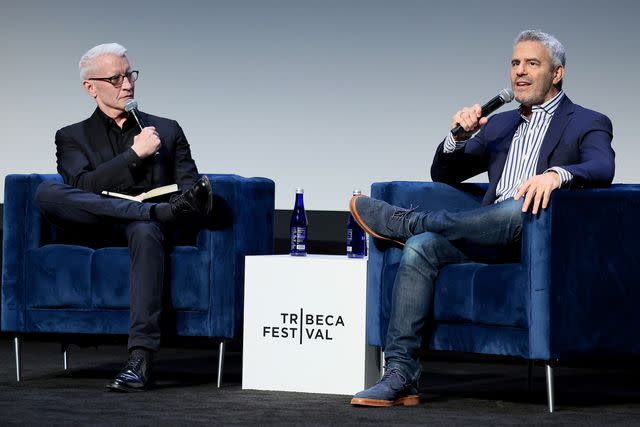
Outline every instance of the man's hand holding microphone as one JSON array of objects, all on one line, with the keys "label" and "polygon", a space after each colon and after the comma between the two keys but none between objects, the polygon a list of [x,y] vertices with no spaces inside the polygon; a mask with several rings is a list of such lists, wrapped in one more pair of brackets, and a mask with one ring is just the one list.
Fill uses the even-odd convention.
[{"label": "man's hand holding microphone", "polygon": [[[488,118],[482,115],[482,108],[479,103],[472,106],[464,108],[457,112],[453,117],[451,127],[454,140],[459,141],[463,141],[469,139],[480,127],[485,125],[488,121]],[[461,130],[454,132],[455,130],[461,128]]]},{"label": "man's hand holding microphone", "polygon": [[154,126],[149,126],[143,128],[139,134],[134,137],[132,148],[137,155],[142,159],[146,158],[157,153],[160,150],[161,142],[159,135]]},{"label": "man's hand holding microphone", "polygon": [[124,107],[125,111],[131,114],[136,121],[141,130],[140,134],[134,137],[134,140],[132,148],[137,155],[142,159],[146,158],[152,155],[156,155],[160,149],[161,141],[158,133],[155,127],[146,125],[139,114],[137,101],[130,99],[125,103]]}]

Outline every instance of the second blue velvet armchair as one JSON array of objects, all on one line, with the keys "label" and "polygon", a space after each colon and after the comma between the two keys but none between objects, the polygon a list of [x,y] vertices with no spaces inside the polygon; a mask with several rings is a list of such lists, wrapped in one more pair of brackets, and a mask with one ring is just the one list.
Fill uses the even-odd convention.
[{"label": "second blue velvet armchair", "polygon": [[[433,323],[428,340],[430,349],[475,353],[514,356],[531,361],[542,361],[546,367],[549,410],[554,411],[553,366],[557,361],[583,355],[640,354],[640,340],[636,338],[640,325],[640,311],[636,310],[640,299],[640,185],[614,185],[609,188],[554,192],[549,207],[536,217],[528,213],[524,221],[520,261],[500,264],[471,263],[451,265],[442,269],[437,279],[433,312]],[[458,188],[438,183],[408,182],[373,183],[371,196],[405,208],[413,206],[425,211],[441,209],[465,209],[479,206],[486,184],[464,184]],[[384,346],[391,304],[391,293],[402,249],[375,240],[371,246],[368,264],[367,313],[368,341],[370,345]]]}]

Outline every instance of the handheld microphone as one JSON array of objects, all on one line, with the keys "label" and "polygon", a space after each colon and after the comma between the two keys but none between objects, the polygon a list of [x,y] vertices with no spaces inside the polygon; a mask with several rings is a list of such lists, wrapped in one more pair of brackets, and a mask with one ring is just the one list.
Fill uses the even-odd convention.
[{"label": "handheld microphone", "polygon": [[[498,94],[486,103],[481,107],[481,117],[485,117],[493,112],[505,104],[511,102],[514,98],[514,93],[510,88],[506,88],[501,90]],[[454,137],[464,133],[464,129],[459,124],[450,131]]]},{"label": "handheld microphone", "polygon": [[[124,108],[126,112],[130,113],[134,118],[139,126],[141,130],[147,126],[139,114],[137,101],[131,99],[124,103]],[[159,151],[153,154],[158,157]]]},{"label": "handheld microphone", "polygon": [[138,103],[134,99],[130,99],[124,104],[124,108],[126,112],[131,113],[132,117],[133,116],[142,131],[142,129],[147,126],[146,125],[142,119],[140,118],[138,108]]}]

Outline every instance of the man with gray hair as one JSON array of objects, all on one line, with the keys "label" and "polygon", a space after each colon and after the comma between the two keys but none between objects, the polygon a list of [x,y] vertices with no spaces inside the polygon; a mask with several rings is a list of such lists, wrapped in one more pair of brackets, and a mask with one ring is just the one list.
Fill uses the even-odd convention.
[{"label": "man with gray hair", "polygon": [[[139,71],[132,69],[123,46],[115,43],[97,45],[84,54],[79,63],[81,81],[86,92],[95,100],[97,107],[90,118],[58,130],[55,137],[57,169],[65,182],[47,181],[39,186],[36,197],[44,216],[62,229],[95,235],[106,229],[110,233],[124,232],[131,259],[130,304],[131,317],[128,346],[130,356],[126,365],[107,388],[113,391],[141,391],[149,388],[153,356],[160,346],[160,320],[166,249],[165,245],[176,230],[195,219],[205,221],[212,209],[212,191],[207,176],[200,177],[184,133],[176,121],[139,112],[140,123],[125,108],[125,103],[132,100]],[[181,192],[157,203],[141,202],[144,194],[153,188],[176,183]],[[101,195],[103,191],[125,193],[137,200],[105,197]]]},{"label": "man with gray hair", "polygon": [[386,370],[381,380],[374,386],[356,394],[351,401],[352,405],[369,406],[417,405],[419,401],[418,382],[421,370],[420,355],[423,329],[433,305],[435,280],[441,268],[449,264],[481,261],[474,252],[473,247],[496,247],[501,255],[491,262],[504,262],[518,256],[523,217],[528,212],[534,215],[547,207],[552,192],[559,188],[603,187],[610,184],[614,175],[614,153],[611,147],[612,123],[606,116],[572,103],[562,89],[565,67],[565,53],[562,44],[554,37],[540,31],[523,31],[516,39],[511,60],[511,85],[520,108],[487,118],[482,116],[481,106],[477,104],[459,111],[452,117],[451,128],[461,127],[464,132],[449,133],[438,147],[431,168],[433,182],[457,184],[482,172],[488,172],[489,185],[480,208],[464,211],[439,211],[421,212],[401,208],[364,196],[354,196],[350,202],[351,213],[364,230],[376,238],[392,241],[404,248],[394,283],[391,310],[385,348]]}]

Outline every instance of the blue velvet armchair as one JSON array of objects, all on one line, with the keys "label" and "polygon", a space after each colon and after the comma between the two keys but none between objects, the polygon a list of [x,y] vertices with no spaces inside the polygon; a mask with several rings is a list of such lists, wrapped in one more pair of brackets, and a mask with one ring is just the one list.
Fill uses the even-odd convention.
[{"label": "blue velvet armchair", "polygon": [[[640,352],[640,311],[636,308],[640,301],[640,185],[614,185],[606,189],[560,190],[553,193],[550,206],[536,217],[528,213],[524,221],[520,261],[500,264],[473,263],[452,265],[442,269],[437,279],[431,326],[427,340],[430,349],[521,357],[530,361],[541,361],[545,363],[549,411],[554,411],[553,366],[557,361],[583,355],[636,354]],[[461,209],[479,206],[486,184],[464,184],[456,188],[440,183],[405,182],[385,182],[372,184],[372,197],[403,207],[418,206],[418,210]],[[369,344],[382,347],[385,341],[393,284],[402,250],[381,241],[371,243],[368,264],[367,323]]]},{"label": "blue velvet armchair", "polygon": [[[15,334],[16,377],[20,381],[20,336],[29,333],[84,334],[127,334],[129,327],[129,257],[127,247],[92,247],[76,244],[60,243],[56,241],[57,230],[42,218],[34,197],[37,186],[45,180],[62,180],[59,175],[8,175],[5,180],[1,329]],[[171,332],[181,336],[199,336],[219,339],[218,387],[222,377],[225,340],[234,338],[240,329],[243,313],[244,255],[269,254],[273,252],[274,182],[264,178],[245,178],[234,175],[208,175],[214,191],[214,214],[220,217],[218,224],[199,231],[193,245],[173,247],[168,265],[170,294]]]}]

